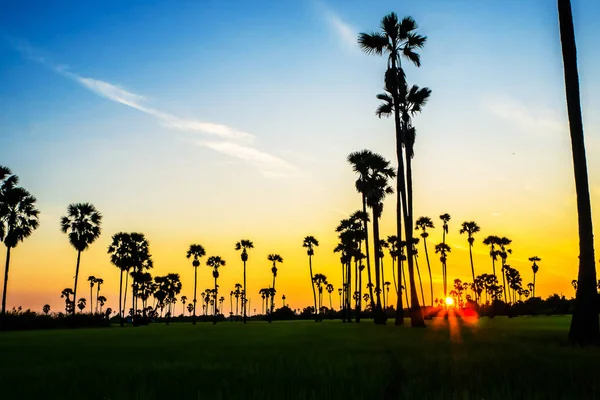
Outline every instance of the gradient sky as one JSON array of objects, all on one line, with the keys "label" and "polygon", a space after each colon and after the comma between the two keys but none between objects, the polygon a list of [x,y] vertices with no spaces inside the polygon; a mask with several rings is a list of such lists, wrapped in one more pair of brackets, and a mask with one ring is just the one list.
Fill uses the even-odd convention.
[{"label": "gradient sky", "polygon": [[[149,239],[157,273],[180,272],[187,297],[192,298],[193,270],[185,255],[189,243],[203,243],[209,255],[221,255],[227,262],[219,280],[224,295],[242,278],[242,264],[233,248],[237,239],[253,239],[256,248],[250,253],[248,282],[251,307],[260,309],[258,290],[270,284],[269,253],[279,253],[285,260],[278,273],[278,298],[284,293],[293,309],[311,303],[307,257],[301,245],[304,235],[314,235],[322,242],[315,252],[314,271],[326,274],[337,289],[340,285],[339,256],[332,252],[337,240],[334,230],[339,220],[360,207],[360,198],[354,189],[354,175],[345,160],[348,153],[365,148],[378,152],[395,163],[393,123],[375,117],[385,64],[382,58],[362,54],[356,44],[357,33],[377,29],[382,16],[390,11],[413,16],[428,39],[420,68],[407,67],[408,82],[432,88],[432,99],[415,122],[418,132],[415,163],[415,214],[436,217],[445,212],[451,213],[448,269],[450,278],[471,279],[466,238],[458,234],[461,221],[476,220],[482,228],[474,248],[476,273],[491,272],[491,263],[481,240],[490,233],[514,239],[509,263],[520,270],[525,284],[532,280],[528,257],[541,256],[537,293],[543,296],[556,292],[573,295],[570,281],[576,277],[578,248],[575,196],[556,8],[554,1],[284,1],[37,1],[4,2],[0,16],[0,164],[9,166],[38,200],[41,227],[12,253],[8,305],[36,309],[48,302],[55,311],[64,308],[59,291],[72,285],[76,254],[58,227],[69,203],[91,201],[104,215],[103,234],[82,257],[80,295],[89,297],[88,275],[102,276],[110,307],[116,308],[119,274],[105,252],[113,234],[119,231],[142,231]],[[600,200],[600,114],[600,56],[598,50],[600,3],[590,0],[573,0],[592,202],[594,207]],[[393,198],[384,207],[382,236],[395,233]],[[440,290],[441,267],[437,256],[431,255],[436,293]],[[211,273],[203,264],[199,272],[199,289],[210,287]],[[431,247],[442,239],[440,228],[430,234]],[[386,256],[386,271],[389,277],[391,260]],[[426,266],[421,246],[420,266]]]}]

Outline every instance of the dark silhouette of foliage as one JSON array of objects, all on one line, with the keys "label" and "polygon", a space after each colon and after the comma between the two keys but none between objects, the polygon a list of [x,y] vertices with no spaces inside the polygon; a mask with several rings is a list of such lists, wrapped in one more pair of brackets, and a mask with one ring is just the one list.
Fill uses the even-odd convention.
[{"label": "dark silhouette of foliage", "polygon": [[194,283],[193,306],[193,313],[192,322],[195,326],[196,322],[196,314],[197,292],[197,270],[200,265],[200,258],[206,255],[205,249],[202,245],[196,244],[191,244],[186,255],[187,259],[193,257],[192,265],[194,268]]},{"label": "dark silhouette of foliage", "polygon": [[248,259],[248,254],[247,250],[253,248],[254,246],[250,240],[243,239],[236,243],[235,250],[242,250],[241,257],[243,264],[243,282],[244,297],[242,298],[243,318],[244,325],[247,321],[247,314],[245,293],[247,293],[246,278],[246,263]]}]

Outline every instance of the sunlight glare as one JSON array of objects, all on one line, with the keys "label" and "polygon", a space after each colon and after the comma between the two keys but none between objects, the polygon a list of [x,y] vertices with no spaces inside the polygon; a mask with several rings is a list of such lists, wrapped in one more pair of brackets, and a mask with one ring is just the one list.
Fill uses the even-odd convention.
[{"label": "sunlight glare", "polygon": [[454,301],[452,297],[448,297],[445,299],[446,305],[451,306],[454,304]]}]

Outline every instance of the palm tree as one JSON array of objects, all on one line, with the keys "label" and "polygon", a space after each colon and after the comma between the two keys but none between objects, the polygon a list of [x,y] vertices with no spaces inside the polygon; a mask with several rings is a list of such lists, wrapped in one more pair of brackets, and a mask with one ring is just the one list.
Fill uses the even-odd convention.
[{"label": "palm tree", "polygon": [[20,187],[14,187],[19,180],[16,176],[12,175],[8,168],[0,166],[0,181],[2,181],[0,188],[0,241],[3,241],[7,249],[6,258],[2,300],[2,317],[0,323],[1,327],[4,328],[4,319],[6,306],[7,286],[9,274],[10,256],[11,249],[15,247],[26,238],[30,236],[39,225],[38,218],[39,212],[35,207],[36,199],[26,190]]},{"label": "palm tree", "polygon": [[[207,263],[208,266],[213,268],[214,288],[214,299],[217,299],[218,293],[218,289],[217,280],[219,276],[219,268],[225,266],[226,262],[219,256],[212,256],[208,258]],[[213,324],[216,324],[217,320],[216,304],[215,309],[214,315]]]},{"label": "palm tree", "polygon": [[527,259],[532,262],[533,280],[533,284],[531,289],[532,293],[532,297],[535,297],[535,291],[536,275],[539,269],[539,267],[537,264],[537,262],[541,261],[541,258],[537,257],[538,256],[534,256]]},{"label": "palm tree", "polygon": [[[247,250],[253,248],[254,248],[253,243],[249,240],[243,239],[236,243],[235,250],[237,251],[242,250],[241,257],[243,264],[243,270],[244,268],[243,277],[243,285],[244,294],[247,293],[246,280],[246,263],[248,259],[248,254]],[[246,302],[242,297],[243,317],[243,323],[246,324],[247,320]]]},{"label": "palm tree", "polygon": [[76,297],[77,291],[77,285],[80,263],[81,252],[85,251],[100,235],[101,231],[100,224],[101,226],[102,216],[91,203],[77,203],[75,204],[70,204],[67,209],[67,216],[61,217],[61,231],[69,236],[69,241],[77,252],[77,260],[75,276],[74,291],[74,297]]},{"label": "palm tree", "polygon": [[496,247],[500,242],[500,237],[494,235],[490,235],[483,239],[483,245],[490,246],[490,252],[489,254],[492,260],[493,274],[493,275],[497,277],[496,271],[495,268],[495,262],[497,259],[499,255],[499,251]]},{"label": "palm tree", "polygon": [[[387,296],[389,299],[389,292],[391,283],[389,281],[385,281],[387,282],[384,282],[384,285],[386,292],[384,296],[384,300]],[[386,302],[388,305],[389,308],[389,303],[387,300]]]},{"label": "palm tree", "polygon": [[193,257],[192,265],[194,269],[194,282],[193,305],[193,311],[192,322],[195,326],[196,322],[196,313],[197,291],[197,270],[200,265],[200,258],[206,255],[205,249],[202,245],[196,244],[191,244],[186,255],[187,259]]},{"label": "palm tree", "polygon": [[105,296],[100,296],[98,297],[97,298],[97,302],[100,306],[100,313],[102,313],[102,308],[107,300]]},{"label": "palm tree", "polygon": [[569,335],[571,341],[581,345],[600,343],[600,325],[597,307],[596,274],[594,253],[593,230],[588,177],[579,90],[579,80],[577,66],[576,46],[570,0],[558,0],[558,11],[565,80],[566,95],[574,168],[577,199],[579,234],[579,270],[578,274],[579,288],[576,294],[575,305]]},{"label": "palm tree", "polygon": [[[444,278],[445,276],[445,267],[447,259],[447,255],[451,250],[451,248],[445,243],[444,242],[437,244],[435,247],[435,252],[436,254],[440,253],[440,260],[442,264],[443,268]],[[447,297],[447,289],[445,284],[444,286],[444,301]],[[445,279],[444,282],[445,283]]]},{"label": "palm tree", "polygon": [[578,281],[575,279],[571,281],[571,284],[575,291],[576,292],[577,292],[578,286]]},{"label": "palm tree", "polygon": [[[475,274],[473,260],[472,249],[474,241],[474,234],[480,231],[480,228],[475,221],[466,222],[466,221],[462,223],[461,228],[459,232],[460,234],[467,233],[467,238],[469,246],[470,264],[471,266],[473,282],[475,281]],[[476,299],[477,303],[479,300],[477,297]]]},{"label": "palm tree", "polygon": [[[442,222],[443,239],[441,243],[445,244],[446,234],[450,233],[449,232],[448,222],[450,221],[451,217],[447,212],[439,216]],[[442,279],[443,277],[444,298],[444,302],[447,295],[447,268],[445,259],[442,263],[443,272]]]},{"label": "palm tree", "polygon": [[45,304],[43,307],[43,313],[47,316],[50,311],[50,306],[49,304]]},{"label": "palm tree", "polygon": [[194,307],[193,303],[188,303],[187,309],[189,314],[191,315],[194,309]]},{"label": "palm tree", "polygon": [[418,261],[418,249],[417,247],[420,239],[418,238],[413,238],[413,255],[415,268],[417,272],[417,277],[418,277],[421,294],[421,297],[423,305],[425,305],[425,301],[423,288]]},{"label": "palm tree", "polygon": [[433,308],[433,287],[432,274],[428,255],[427,242],[427,238],[429,234],[426,230],[429,228],[434,230],[434,225],[432,221],[429,217],[422,216],[417,219],[415,224],[417,229],[421,229],[421,236],[423,239],[424,248],[425,252],[428,269],[430,280],[430,287],[431,305]]},{"label": "palm tree", "polygon": [[342,292],[343,292],[342,288],[338,288],[339,300],[340,305],[340,309],[341,311],[343,307],[342,302]]},{"label": "palm tree", "polygon": [[[282,257],[280,255],[276,254],[271,254],[269,255],[268,256],[268,260],[272,262],[273,265],[271,269],[273,276],[273,289],[275,289],[275,283],[278,269],[277,268],[276,264],[277,262],[282,263],[283,261]],[[274,298],[272,298],[271,301],[271,314],[274,310]]]},{"label": "palm tree", "polygon": [[96,308],[95,309],[97,313],[98,307],[98,302],[99,294],[101,286],[104,282],[102,278],[97,278],[95,279],[97,288],[96,304]]},{"label": "palm tree", "polygon": [[112,242],[108,249],[108,252],[111,256],[111,263],[117,267],[120,271],[119,313],[120,319],[120,325],[124,326],[123,315],[123,305],[122,301],[123,283],[122,285],[123,277],[123,273],[129,270],[133,263],[133,242],[130,234],[121,232],[120,232],[112,236]]},{"label": "palm tree", "polygon": [[93,303],[93,288],[96,282],[96,278],[94,276],[90,276],[89,275],[88,280],[90,283],[90,313],[93,313],[92,305]]},{"label": "palm tree", "polygon": [[[322,303],[323,286],[327,284],[327,279],[325,275],[318,273],[314,275],[313,279],[314,283],[317,288],[319,293],[318,302],[318,311],[321,315]],[[318,319],[321,320],[321,318]]]},{"label": "palm tree", "polygon": [[[369,242],[368,235],[368,220],[366,196],[367,196],[367,181],[369,176],[370,164],[374,153],[369,150],[363,150],[358,152],[354,152],[348,155],[347,160],[352,166],[353,171],[359,175],[359,176],[355,184],[356,190],[361,194],[362,206],[362,210],[365,217],[362,221],[363,225],[365,245],[365,252],[367,263],[366,267],[367,271],[368,283],[372,283]],[[374,299],[373,294],[371,288],[370,295],[370,299]]]},{"label": "palm tree", "polygon": [[239,301],[241,294],[242,296],[242,291],[243,287],[240,283],[236,283],[234,287],[235,287],[234,295],[236,299],[236,314],[234,315],[238,316],[239,314]]},{"label": "palm tree", "polygon": [[501,237],[498,243],[499,247],[499,254],[501,258],[502,264],[503,289],[504,293],[505,302],[507,301],[506,278],[505,280],[506,270],[506,262],[508,255],[512,253],[512,250],[507,248],[512,242],[512,240],[505,237]]},{"label": "palm tree", "polygon": [[[365,33],[359,34],[358,42],[362,50],[367,54],[388,55],[388,67],[391,71],[390,76],[398,77],[401,67],[401,57],[403,56],[413,62],[416,66],[420,66],[420,57],[416,50],[423,47],[427,38],[415,33],[417,26],[416,22],[410,17],[406,17],[400,22],[395,13],[390,13],[381,20],[381,32]],[[394,107],[394,113],[396,140],[397,170],[398,174],[397,187],[397,204],[396,215],[397,237],[401,239],[402,225],[402,217],[404,215],[406,240],[412,243],[412,215],[410,215],[406,196],[406,186],[404,164],[404,156],[402,150],[405,140],[400,107]],[[425,323],[419,306],[414,283],[414,273],[411,249],[409,249],[408,260],[408,265],[411,283],[411,296],[413,300],[411,316],[411,325],[415,327],[424,327]],[[400,104],[399,83],[390,81],[390,91],[394,104]],[[403,310],[401,297],[399,296],[395,325],[403,324]],[[399,279],[401,271],[399,269],[398,273]]]},{"label": "palm tree", "polygon": [[62,290],[61,294],[61,298],[65,298],[65,309],[66,313],[73,313],[72,309],[75,307],[74,300],[75,299],[71,300],[71,296],[73,295],[73,290],[70,288],[66,288]]},{"label": "palm tree", "polygon": [[383,210],[383,201],[386,195],[394,193],[392,187],[388,186],[388,179],[396,178],[394,169],[390,166],[390,162],[378,154],[373,154],[369,161],[369,175],[365,184],[367,206],[372,209],[373,217],[373,230],[375,261],[375,289],[376,301],[374,313],[374,323],[385,323],[385,317],[382,312],[381,291],[381,282],[382,284],[380,262],[381,250],[379,228],[379,223]]},{"label": "palm tree", "polygon": [[182,313],[183,317],[185,313],[185,305],[187,301],[187,296],[181,296],[182,309]]},{"label": "palm tree", "polygon": [[319,245],[317,239],[312,236],[306,236],[303,241],[303,247],[307,249],[307,254],[309,258],[309,268],[311,279],[311,285],[313,293],[314,304],[315,310],[314,309],[315,315],[315,320],[317,320],[317,304],[316,293],[314,284],[313,279],[314,278],[312,270],[312,257],[314,254],[314,247]]},{"label": "palm tree", "polygon": [[86,299],[84,298],[80,298],[77,303],[77,308],[81,309],[80,310],[82,313],[86,306]]},{"label": "palm tree", "polygon": [[327,283],[326,289],[329,295],[330,305],[330,309],[333,310],[331,294],[334,290],[334,289],[333,285],[329,283],[328,285]]}]

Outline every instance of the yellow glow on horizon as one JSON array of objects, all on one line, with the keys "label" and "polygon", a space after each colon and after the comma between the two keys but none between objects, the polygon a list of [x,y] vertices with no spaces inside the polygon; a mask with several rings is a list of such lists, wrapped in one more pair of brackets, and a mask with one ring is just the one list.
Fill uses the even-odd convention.
[{"label": "yellow glow on horizon", "polygon": [[454,299],[451,297],[446,297],[445,301],[446,305],[450,306],[454,305]]}]

